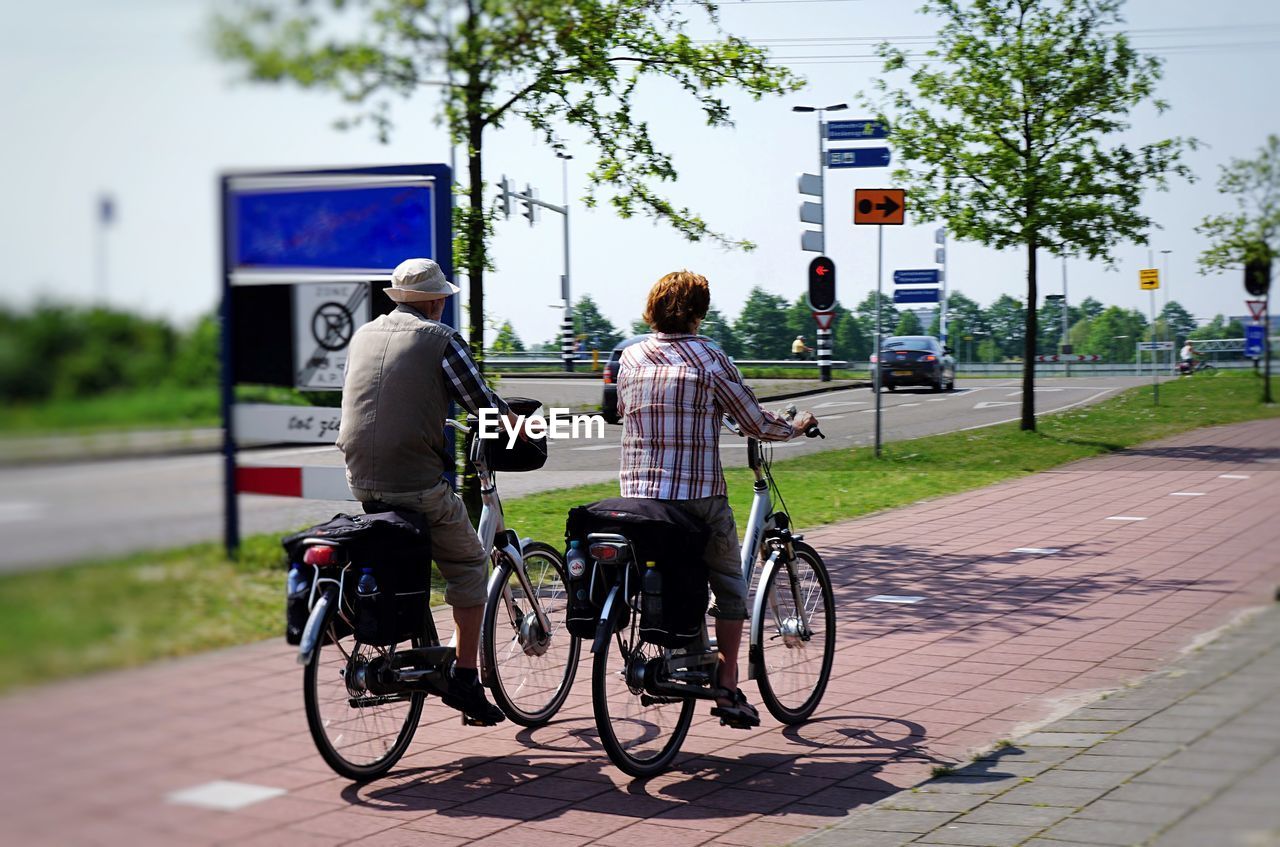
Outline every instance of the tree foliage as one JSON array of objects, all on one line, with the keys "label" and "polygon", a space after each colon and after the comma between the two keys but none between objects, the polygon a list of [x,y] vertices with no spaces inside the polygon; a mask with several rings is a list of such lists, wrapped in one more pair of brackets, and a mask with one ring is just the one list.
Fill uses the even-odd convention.
[{"label": "tree foliage", "polygon": [[[802,82],[785,69],[771,64],[765,51],[723,31],[711,0],[462,0],[242,0],[235,12],[214,18],[213,39],[220,56],[244,68],[252,80],[332,91],[354,110],[340,126],[370,125],[384,142],[392,132],[392,102],[437,91],[442,102],[432,107],[455,143],[465,145],[467,156],[466,202],[455,210],[457,262],[468,274],[472,347],[483,348],[483,279],[497,206],[487,205],[482,153],[486,133],[519,119],[551,149],[564,150],[567,131],[580,136],[595,149],[586,202],[593,206],[603,195],[620,216],[644,215],[666,221],[691,240],[710,239],[729,246],[750,247],[750,243],[715,232],[694,210],[672,203],[657,187],[679,177],[670,155],[660,150],[635,105],[644,80],[663,78],[695,100],[709,126],[733,125],[725,94],[740,91],[755,99],[796,90]],[[695,16],[710,25],[716,37],[694,41],[685,31]]]},{"label": "tree foliage", "polygon": [[598,306],[590,295],[583,295],[573,307],[574,336],[583,340],[588,349],[610,350],[624,338],[608,318],[601,313]]},{"label": "tree foliage", "polygon": [[511,321],[505,321],[499,329],[491,348],[496,353],[505,353],[524,352],[525,346],[512,326]]},{"label": "tree foliage", "polygon": [[785,299],[758,287],[753,287],[734,326],[734,330],[742,349],[742,357],[749,359],[779,359],[790,356],[790,345],[795,336],[787,325],[786,316],[788,305]]},{"label": "tree foliage", "polygon": [[1222,167],[1218,182],[1218,192],[1234,199],[1237,209],[1234,213],[1208,216],[1196,230],[1213,242],[1202,254],[1199,261],[1202,273],[1242,266],[1249,261],[1270,261],[1280,255],[1280,137],[1272,133],[1254,159],[1234,159]]},{"label": "tree foliage", "polygon": [[894,175],[910,193],[913,212],[923,219],[941,219],[955,236],[999,249],[1022,248],[1027,253],[1027,289],[1023,346],[1022,428],[1034,429],[1034,358],[1037,336],[1037,252],[1110,260],[1115,246],[1123,241],[1145,243],[1153,222],[1143,211],[1142,196],[1147,187],[1165,188],[1170,175],[1191,176],[1180,157],[1195,142],[1174,138],[1133,147],[1115,138],[1129,131],[1129,111],[1149,101],[1162,112],[1167,106],[1153,96],[1162,71],[1159,59],[1138,53],[1121,30],[1121,0],[928,0],[921,10],[943,18],[936,47],[924,52],[925,61],[917,66],[905,50],[885,43],[879,49],[886,73],[907,71],[911,87],[895,88],[880,80],[880,118],[892,127],[895,149],[907,166]]}]

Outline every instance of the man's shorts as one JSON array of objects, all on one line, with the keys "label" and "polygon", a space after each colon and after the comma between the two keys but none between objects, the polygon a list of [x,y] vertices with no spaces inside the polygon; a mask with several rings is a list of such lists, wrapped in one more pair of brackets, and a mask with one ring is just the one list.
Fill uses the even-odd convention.
[{"label": "man's shorts", "polygon": [[427,490],[411,492],[383,492],[351,487],[353,495],[362,502],[379,501],[395,508],[423,513],[430,523],[433,557],[446,583],[445,601],[451,606],[464,608],[482,606],[486,599],[486,554],[472,525],[462,500],[447,481],[442,480],[437,486]]},{"label": "man's shorts", "polygon": [[735,620],[746,619],[747,586],[742,576],[740,546],[734,518],[725,495],[687,500],[672,500],[666,501],[707,524],[712,532],[703,555],[709,570],[709,583],[714,598],[708,614],[718,619]]}]

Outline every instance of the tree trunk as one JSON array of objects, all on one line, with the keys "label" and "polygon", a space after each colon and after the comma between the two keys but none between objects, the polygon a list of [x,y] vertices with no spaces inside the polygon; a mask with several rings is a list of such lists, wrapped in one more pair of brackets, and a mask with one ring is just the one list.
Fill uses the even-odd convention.
[{"label": "tree trunk", "polygon": [[1038,332],[1037,327],[1037,240],[1034,236],[1028,240],[1027,287],[1027,299],[1025,315],[1024,361],[1022,387],[1021,431],[1036,431],[1034,386],[1035,382],[1035,364]]},{"label": "tree trunk", "polygon": [[[466,217],[467,251],[464,258],[468,277],[469,346],[482,375],[484,371],[484,298],[483,281],[485,253],[484,187],[482,165],[483,120],[481,99],[477,94],[477,85],[473,74],[469,80],[467,97],[468,147],[468,208]],[[465,462],[462,497],[473,523],[477,523],[482,507],[482,499],[474,466],[464,458]]]}]

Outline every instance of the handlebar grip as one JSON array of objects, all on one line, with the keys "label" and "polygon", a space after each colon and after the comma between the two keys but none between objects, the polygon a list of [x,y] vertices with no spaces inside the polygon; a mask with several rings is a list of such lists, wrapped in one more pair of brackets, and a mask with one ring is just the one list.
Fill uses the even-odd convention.
[{"label": "handlebar grip", "polygon": [[825,440],[825,435],[822,433],[817,424],[813,424],[805,430],[805,436],[809,438],[819,437]]}]

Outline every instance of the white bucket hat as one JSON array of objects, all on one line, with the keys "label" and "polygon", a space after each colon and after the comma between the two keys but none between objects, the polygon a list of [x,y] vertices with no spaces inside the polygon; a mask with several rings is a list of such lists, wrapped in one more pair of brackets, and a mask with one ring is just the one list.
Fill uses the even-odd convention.
[{"label": "white bucket hat", "polygon": [[448,297],[459,292],[459,288],[447,280],[438,264],[430,259],[416,258],[406,260],[396,267],[392,274],[391,281],[392,285],[384,290],[388,297],[397,303],[405,303],[425,301]]}]

